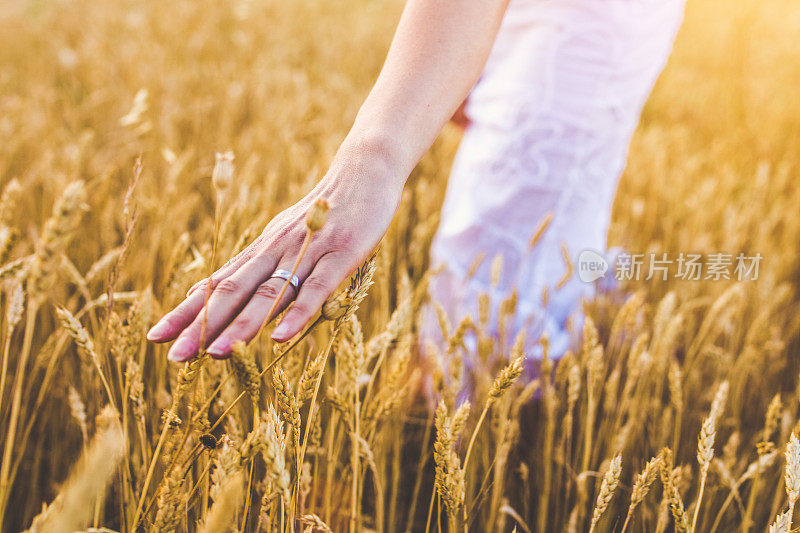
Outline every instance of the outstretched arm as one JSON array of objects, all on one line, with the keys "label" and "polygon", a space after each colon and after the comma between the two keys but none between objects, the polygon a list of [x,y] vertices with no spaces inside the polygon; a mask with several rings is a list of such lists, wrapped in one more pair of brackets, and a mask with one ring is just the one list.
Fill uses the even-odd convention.
[{"label": "outstretched arm", "polygon": [[[327,223],[314,237],[296,272],[302,283],[298,295],[289,287],[273,314],[277,314],[295,301],[271,336],[278,341],[285,341],[299,332],[346,276],[357,267],[383,237],[397,209],[405,181],[477,79],[490,52],[508,0],[408,0],[380,75],[357,115],[354,124],[336,154],[326,175],[309,194],[274,218],[256,240],[204,282],[197,285],[182,303],[162,318],[147,335],[154,342],[176,341],[169,353],[170,360],[185,361],[200,350],[204,319],[209,355],[225,358],[236,340],[250,341],[273,316],[267,316],[284,280],[269,277],[277,269],[292,270],[305,234],[305,213],[317,198],[326,198],[331,206]],[[203,309],[209,287],[208,309]]]},{"label": "outstretched arm", "polygon": [[373,143],[389,157],[402,183],[433,142],[465,97],[481,73],[492,46],[508,0],[410,0],[405,8],[384,65],[374,86],[359,112],[345,143],[364,141]]}]

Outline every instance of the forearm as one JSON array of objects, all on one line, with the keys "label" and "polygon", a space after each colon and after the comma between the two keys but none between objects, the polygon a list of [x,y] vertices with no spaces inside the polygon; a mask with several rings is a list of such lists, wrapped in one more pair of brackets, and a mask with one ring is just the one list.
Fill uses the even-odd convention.
[{"label": "forearm", "polygon": [[353,165],[361,167],[374,165],[388,168],[392,183],[402,186],[411,171],[428,149],[478,78],[487,59],[504,13],[508,0],[409,0],[404,10],[384,65],[372,90],[362,106],[351,130],[338,153],[332,169]]}]

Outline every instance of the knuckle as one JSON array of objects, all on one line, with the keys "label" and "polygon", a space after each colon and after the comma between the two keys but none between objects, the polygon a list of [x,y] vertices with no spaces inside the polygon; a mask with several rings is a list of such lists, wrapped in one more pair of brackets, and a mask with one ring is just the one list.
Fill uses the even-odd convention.
[{"label": "knuckle", "polygon": [[296,230],[290,238],[292,243],[295,247],[300,248],[305,240],[307,231],[305,225],[303,225],[301,230]]},{"label": "knuckle", "polygon": [[199,291],[203,291],[208,290],[209,287],[213,289],[218,282],[214,279],[205,278],[197,283],[192,287],[192,292]]},{"label": "knuckle", "polygon": [[223,294],[233,294],[238,292],[241,288],[240,283],[236,280],[230,277],[219,282],[215,290]]},{"label": "knuckle", "polygon": [[271,241],[276,243],[283,242],[290,238],[292,231],[292,227],[288,225],[283,225],[276,228],[271,232],[270,239]]},{"label": "knuckle", "polygon": [[255,292],[256,296],[269,299],[275,299],[278,295],[280,291],[279,285],[273,281],[269,281],[259,285]]},{"label": "knuckle", "polygon": [[305,224],[300,227],[296,225],[291,225],[283,230],[280,235],[279,242],[280,242],[290,249],[295,249],[301,247],[306,235]]},{"label": "knuckle", "polygon": [[352,249],[356,243],[356,234],[354,231],[345,229],[339,229],[332,234],[331,238],[331,242],[336,249],[347,250]]},{"label": "knuckle", "polygon": [[245,263],[257,254],[257,249],[252,244],[247,247],[228,260],[223,267],[219,269],[221,270],[226,267],[234,265],[240,265]]},{"label": "knuckle", "polygon": [[312,310],[307,302],[303,300],[296,300],[292,305],[290,311],[292,315],[296,317],[305,318],[313,314],[313,310]]},{"label": "knuckle", "polygon": [[240,253],[236,262],[238,265],[242,265],[250,260],[258,254],[258,248],[248,247]]},{"label": "knuckle", "polygon": [[194,316],[195,307],[188,297],[184,302],[168,313],[164,318],[170,326],[175,327],[181,323]]},{"label": "knuckle", "polygon": [[246,316],[241,316],[232,324],[234,332],[233,335],[237,339],[244,336],[246,332],[253,330],[255,328],[260,327],[260,323],[252,317]]},{"label": "knuckle", "polygon": [[325,292],[329,290],[327,281],[319,277],[315,276],[311,276],[303,282],[302,287],[308,291],[317,292]]}]

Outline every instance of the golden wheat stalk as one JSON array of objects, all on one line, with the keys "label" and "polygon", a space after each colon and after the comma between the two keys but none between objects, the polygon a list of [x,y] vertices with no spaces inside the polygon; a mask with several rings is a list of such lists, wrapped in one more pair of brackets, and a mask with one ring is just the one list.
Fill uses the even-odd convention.
[{"label": "golden wheat stalk", "polygon": [[376,253],[372,253],[351,278],[345,298],[348,303],[344,313],[335,320],[331,336],[322,354],[320,366],[323,370],[315,381],[314,389],[309,402],[312,407],[309,411],[304,435],[299,457],[298,464],[302,464],[304,458],[310,432],[313,426],[311,417],[316,413],[313,407],[318,395],[328,358],[339,333],[343,325],[357,309],[366,296],[372,284],[376,268]]},{"label": "golden wheat stalk", "polygon": [[312,513],[301,516],[301,522],[307,526],[306,531],[315,532],[329,533],[333,533],[330,527],[317,515]]},{"label": "golden wheat stalk", "polygon": [[604,475],[593,513],[589,532],[593,533],[600,518],[607,508],[613,496],[620,479],[621,469],[621,455],[617,455],[612,460],[607,471]]},{"label": "golden wheat stalk", "polygon": [[106,391],[111,406],[116,409],[116,403],[108,381],[102,369],[98,355],[95,350],[92,340],[88,332],[72,313],[66,309],[58,306],[56,310],[57,315],[62,325],[74,340],[81,351],[88,356],[95,367]]},{"label": "golden wheat stalk", "polygon": [[295,449],[299,452],[300,418],[299,409],[299,404],[289,385],[288,378],[283,368],[279,365],[273,369],[273,384],[275,392],[275,397],[281,417],[289,425]]},{"label": "golden wheat stalk", "polygon": [[786,460],[785,474],[784,478],[789,502],[789,509],[788,513],[789,519],[789,529],[791,529],[791,520],[796,502],[800,493],[800,442],[794,432],[792,432],[785,454]]},{"label": "golden wheat stalk", "polygon": [[97,434],[68,479],[55,501],[33,520],[30,532],[67,531],[75,531],[84,528],[90,520],[94,502],[103,495],[114,474],[123,455],[124,443],[122,429],[116,421],[116,414],[111,414],[115,421]]},{"label": "golden wheat stalk", "polygon": [[625,532],[635,509],[644,499],[647,495],[652,484],[658,476],[659,471],[661,464],[661,458],[657,456],[650,459],[645,466],[644,470],[635,477],[631,495],[631,500],[622,529],[622,533],[626,533]]},{"label": "golden wheat stalk", "polygon": [[213,533],[224,531],[230,527],[231,523],[235,522],[235,516],[241,503],[245,478],[243,472],[237,472],[227,479],[221,484],[217,486],[217,496],[214,500],[212,505],[204,522],[198,529],[199,533]]},{"label": "golden wheat stalk", "polygon": [[[522,373],[523,369],[524,355],[519,355],[506,366],[503,368],[492,384],[489,390],[488,396],[478,421],[472,433],[465,455],[462,470],[466,471],[477,436],[491,406],[503,396],[512,386]],[[464,527],[467,528],[467,509],[464,505],[463,514]]]},{"label": "golden wheat stalk", "polygon": [[247,349],[245,343],[241,341],[236,341],[233,346],[230,359],[240,384],[250,395],[253,405],[257,407],[260,397],[260,391],[261,383],[260,372],[253,353]]},{"label": "golden wheat stalk", "polygon": [[692,520],[691,531],[696,531],[697,521],[706,483],[708,471],[714,454],[714,443],[716,435],[716,424],[724,409],[724,405],[727,398],[729,386],[726,380],[719,387],[712,404],[710,414],[703,422],[700,435],[698,439],[698,446],[697,459],[700,465],[700,486]]}]

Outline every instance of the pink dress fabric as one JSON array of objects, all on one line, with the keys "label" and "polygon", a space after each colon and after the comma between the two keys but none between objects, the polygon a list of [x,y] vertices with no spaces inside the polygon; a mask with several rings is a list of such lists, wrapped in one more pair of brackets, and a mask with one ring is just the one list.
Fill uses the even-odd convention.
[{"label": "pink dress fabric", "polygon": [[[573,277],[560,289],[554,288],[566,270],[561,248],[564,243],[573,262],[582,249],[604,250],[615,190],[626,162],[628,148],[643,106],[667,60],[683,16],[684,0],[511,0],[484,72],[469,96],[466,113],[471,122],[465,132],[451,172],[439,226],[431,248],[431,265],[444,267],[431,281],[430,296],[442,305],[455,325],[468,313],[477,321],[479,292],[489,292],[492,302],[492,325],[496,324],[497,305],[516,287],[518,293],[517,321],[510,326],[511,337],[521,328],[526,328],[529,357],[540,357],[536,343],[543,331],[548,333],[554,357],[564,353],[571,342],[566,323],[570,315],[578,326],[582,299],[593,294],[594,287]],[[442,342],[437,321],[429,305],[423,328],[423,340]],[[490,266],[495,255],[502,254],[504,267],[498,288],[491,289]],[[554,218],[535,248],[529,251],[529,241],[536,228],[549,212]],[[476,257],[483,252],[486,258],[471,279],[467,274]],[[542,292],[549,286],[549,305],[542,306]]]}]

